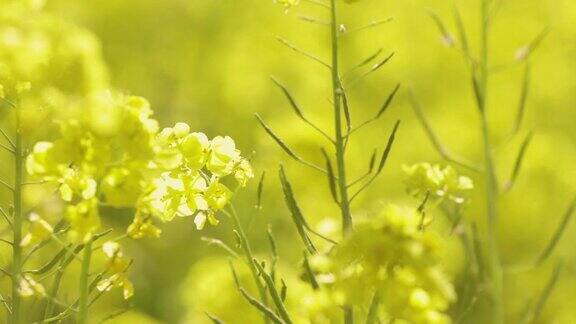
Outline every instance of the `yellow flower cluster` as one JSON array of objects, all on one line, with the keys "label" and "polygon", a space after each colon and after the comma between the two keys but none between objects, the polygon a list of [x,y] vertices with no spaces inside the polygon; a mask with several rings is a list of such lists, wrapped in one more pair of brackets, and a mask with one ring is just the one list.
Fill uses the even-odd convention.
[{"label": "yellow flower cluster", "polygon": [[[201,229],[206,221],[216,225],[215,212],[224,208],[233,193],[220,181],[232,173],[242,186],[253,174],[249,164],[240,154],[231,138],[218,136],[211,140],[201,133],[191,133],[188,124],[178,123],[173,127],[159,131],[158,123],[151,117],[153,113],[147,101],[140,97],[116,95],[107,93],[105,99],[100,98],[97,106],[101,112],[112,116],[108,126],[85,119],[69,119],[60,123],[61,137],[52,142],[37,142],[26,162],[28,173],[58,183],[61,199],[67,203],[65,215],[72,227],[73,239],[86,240],[100,227],[99,205],[114,207],[132,207],[137,209],[133,224],[127,230],[132,237],[158,236],[161,231],[152,224],[152,216],[165,221],[170,221],[176,216],[194,216],[197,227]],[[95,100],[88,98],[87,108]]]},{"label": "yellow flower cluster", "polygon": [[[41,10],[42,1],[34,0],[2,0],[0,14],[0,97],[19,98],[19,107],[22,112],[22,128],[27,129],[35,128],[44,120],[53,116],[68,116],[73,110],[72,104],[76,98],[84,96],[94,91],[99,91],[108,87],[108,74],[101,56],[99,43],[92,33],[68,23]],[[20,96],[25,92],[27,96]]]},{"label": "yellow flower cluster", "polygon": [[434,199],[441,200],[447,199],[457,204],[463,204],[466,200],[466,192],[474,188],[472,180],[468,177],[459,175],[451,166],[432,165],[428,163],[421,163],[410,166],[402,166],[406,175],[405,184],[407,188],[407,192],[414,197],[421,198],[427,195]]},{"label": "yellow flower cluster", "polygon": [[312,269],[316,272],[315,278],[322,287],[304,300],[313,322],[318,323],[331,321],[331,315],[339,313],[334,309],[348,304],[357,305],[369,305],[375,293],[380,295],[379,318],[403,320],[412,323],[448,323],[450,318],[443,313],[456,298],[453,288],[439,265],[438,244],[432,233],[419,231],[420,216],[412,210],[389,205],[377,216],[357,222],[353,233],[327,255],[317,255],[310,260]]}]

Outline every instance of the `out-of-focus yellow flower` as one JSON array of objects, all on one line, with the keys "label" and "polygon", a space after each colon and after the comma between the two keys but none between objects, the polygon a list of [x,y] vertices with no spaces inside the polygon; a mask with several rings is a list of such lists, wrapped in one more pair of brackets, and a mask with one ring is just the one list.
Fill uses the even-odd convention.
[{"label": "out-of-focus yellow flower", "polygon": [[65,212],[65,216],[71,226],[71,229],[69,233],[70,238],[74,241],[82,241],[84,242],[91,238],[95,231],[99,229],[101,225],[98,208],[98,201],[95,197],[88,200],[82,201],[77,204],[67,206]]},{"label": "out-of-focus yellow flower", "polygon": [[250,179],[254,178],[254,173],[252,168],[250,164],[247,159],[242,159],[235,168],[234,173],[235,178],[242,187],[245,187]]},{"label": "out-of-focus yellow flower", "polygon": [[299,4],[300,0],[274,0],[274,2],[283,6],[287,9],[288,9]]},{"label": "out-of-focus yellow flower", "polygon": [[123,295],[124,299],[128,299],[132,297],[134,293],[134,287],[132,282],[127,277],[126,273],[130,265],[130,263],[125,260],[120,245],[116,242],[108,241],[103,244],[102,250],[108,259],[107,272],[111,274],[109,277],[102,280],[97,284],[97,289],[100,291],[108,291],[115,287],[122,288],[123,290]]},{"label": "out-of-focus yellow flower", "polygon": [[37,214],[32,212],[29,217],[30,224],[29,231],[23,238],[21,242],[21,246],[27,246],[31,245],[36,244],[50,238],[53,233],[53,229],[51,225]]},{"label": "out-of-focus yellow flower", "polygon": [[466,200],[466,192],[474,188],[472,180],[468,177],[459,175],[456,170],[449,166],[443,167],[439,165],[432,165],[428,163],[420,163],[410,166],[402,166],[406,176],[404,182],[409,194],[416,197],[423,197],[429,194],[432,198],[442,200],[447,199],[457,204],[463,204]]},{"label": "out-of-focus yellow flower", "polygon": [[160,236],[161,230],[153,224],[151,216],[144,216],[142,211],[138,209],[132,223],[127,227],[127,233],[130,237],[134,239],[138,239],[146,237],[151,237],[156,238]]},{"label": "out-of-focus yellow flower", "polygon": [[18,292],[20,296],[25,297],[37,296],[38,297],[46,297],[46,292],[45,287],[41,284],[35,281],[31,276],[27,275],[23,275],[19,282]]},{"label": "out-of-focus yellow flower", "polygon": [[[318,255],[310,259],[310,265],[316,273],[316,278],[322,288],[304,299],[306,308],[312,321],[329,323],[335,311],[346,304],[363,305],[368,304],[376,291],[380,291],[381,301],[381,318],[393,318],[414,323],[449,323],[449,317],[443,313],[456,297],[452,286],[442,271],[439,261],[437,240],[432,233],[419,230],[420,216],[412,210],[388,204],[379,216],[366,219],[359,219],[352,234],[334,248],[329,255]],[[358,287],[370,287],[373,289],[358,289]]]}]

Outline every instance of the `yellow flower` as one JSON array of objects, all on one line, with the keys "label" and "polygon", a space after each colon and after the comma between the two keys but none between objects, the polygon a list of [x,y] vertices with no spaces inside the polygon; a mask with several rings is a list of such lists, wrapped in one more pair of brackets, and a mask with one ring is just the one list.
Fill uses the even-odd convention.
[{"label": "yellow flower", "polygon": [[116,242],[108,241],[103,244],[102,249],[108,260],[107,266],[108,270],[107,272],[112,274],[109,277],[102,280],[97,284],[97,289],[102,292],[109,291],[115,287],[123,288],[123,295],[124,299],[128,299],[132,297],[134,293],[134,287],[132,283],[127,277],[126,273],[130,265],[130,263],[125,260],[119,244]]},{"label": "yellow flower", "polygon": [[95,231],[100,228],[100,220],[98,208],[98,201],[95,197],[81,202],[75,205],[70,205],[66,207],[65,216],[71,226],[71,230],[69,234],[71,239],[75,241],[82,241],[84,242],[91,238]]},{"label": "yellow flower", "polygon": [[202,133],[191,133],[182,140],[181,146],[181,150],[188,167],[193,170],[198,170],[202,168],[206,162],[207,156],[208,151],[210,143],[206,135]]},{"label": "yellow flower", "polygon": [[236,163],[240,157],[240,152],[236,148],[234,140],[226,135],[226,137],[218,136],[211,141],[211,150],[207,165],[208,170],[217,176],[222,177],[230,174],[233,170]]},{"label": "yellow flower", "polygon": [[161,230],[153,224],[150,216],[144,216],[142,211],[138,210],[134,218],[133,222],[129,225],[127,229],[127,233],[130,237],[134,239],[138,239],[146,237],[151,237],[156,238],[160,236]]},{"label": "yellow flower", "polygon": [[43,285],[35,281],[32,277],[28,275],[24,275],[20,280],[18,290],[19,295],[23,297],[29,297],[33,296],[44,297],[46,296],[46,291]]},{"label": "yellow flower", "polygon": [[246,159],[242,159],[238,164],[234,172],[234,176],[240,185],[240,186],[245,187],[247,184],[248,180],[254,178],[254,173],[250,164]]},{"label": "yellow flower", "polygon": [[36,213],[32,213],[29,217],[30,224],[29,231],[22,240],[20,245],[24,247],[25,246],[36,244],[41,242],[51,237],[53,233],[53,229],[51,225],[43,219]]}]

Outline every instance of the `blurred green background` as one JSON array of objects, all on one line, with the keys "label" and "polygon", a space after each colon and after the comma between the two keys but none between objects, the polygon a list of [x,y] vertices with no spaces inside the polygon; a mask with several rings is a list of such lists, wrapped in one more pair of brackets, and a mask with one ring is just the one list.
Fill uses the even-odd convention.
[{"label": "blurred green background", "polygon": [[[300,250],[294,248],[295,232],[282,201],[277,175],[278,163],[285,164],[304,212],[314,226],[330,227],[331,222],[339,222],[336,206],[332,204],[324,177],[291,161],[257,124],[253,113],[258,113],[302,155],[321,164],[320,147],[329,145],[321,137],[300,123],[268,76],[272,74],[287,84],[312,120],[331,132],[330,77],[324,68],[288,49],[274,38],[277,34],[323,58],[329,58],[328,28],[298,19],[302,15],[327,19],[321,9],[304,3],[286,12],[271,1],[203,0],[99,0],[89,1],[49,0],[48,10],[94,32],[99,37],[113,87],[148,98],[163,126],[182,120],[210,136],[231,135],[246,154],[255,151],[253,162],[257,174],[267,171],[262,211],[254,213],[256,181],[235,199],[258,254],[268,254],[265,231],[268,222],[277,234],[286,276],[296,278]],[[493,129],[492,140],[499,145],[495,151],[500,179],[508,179],[520,144],[529,130],[536,131],[515,189],[501,197],[500,237],[502,260],[506,266],[524,265],[536,258],[551,236],[576,189],[576,2],[569,0],[502,0],[490,36],[492,65],[513,63],[517,49],[527,44],[547,25],[551,31],[531,59],[532,76],[523,131],[510,141],[505,141],[513,125],[520,93],[523,69],[519,63],[494,73],[490,81],[489,116]],[[357,85],[350,94],[353,123],[357,125],[374,114],[397,82],[403,83],[397,100],[381,120],[356,134],[347,153],[353,176],[365,172],[372,149],[382,148],[396,119],[403,120],[394,150],[382,177],[352,205],[355,214],[376,212],[384,202],[413,203],[403,191],[401,165],[424,161],[442,162],[417,121],[407,101],[407,88],[415,92],[442,141],[460,155],[481,163],[480,124],[465,63],[457,51],[444,45],[426,9],[431,8],[447,21],[448,28],[455,33],[451,12],[453,1],[438,0],[408,0],[396,1],[364,0],[351,5],[341,4],[341,20],[349,29],[392,16],[393,22],[343,37],[344,67],[350,67],[378,49],[397,53],[389,64]],[[255,315],[233,288],[224,253],[200,240],[202,236],[218,237],[233,245],[234,240],[227,219],[219,227],[197,232],[191,220],[183,219],[164,225],[162,238],[127,243],[127,254],[136,259],[130,274],[137,288],[132,310],[114,320],[119,323],[207,323],[206,310],[234,323],[251,323]],[[507,311],[511,324],[546,283],[556,260],[561,259],[566,267],[541,319],[541,323],[573,323],[576,316],[576,275],[575,224],[571,224],[550,263],[528,273],[507,275],[505,283]],[[457,278],[463,257],[455,238],[445,228],[439,227],[447,245],[445,264],[452,276]],[[478,35],[478,1],[454,1],[461,10],[474,48]],[[466,217],[483,222],[482,180],[462,170],[478,184]],[[123,306],[119,296],[101,302],[95,320]],[[465,318],[465,323],[487,323],[480,306]],[[129,223],[130,213],[108,215],[109,222]]]}]

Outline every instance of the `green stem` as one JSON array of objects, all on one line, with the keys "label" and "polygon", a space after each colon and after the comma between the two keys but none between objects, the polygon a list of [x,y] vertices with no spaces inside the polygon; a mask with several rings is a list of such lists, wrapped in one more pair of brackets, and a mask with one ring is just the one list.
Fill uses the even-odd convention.
[{"label": "green stem", "polygon": [[79,309],[77,321],[78,324],[84,324],[87,322],[88,314],[88,308],[89,302],[88,298],[89,292],[89,275],[92,252],[92,238],[90,238],[84,247],[79,285]]},{"label": "green stem", "polygon": [[352,230],[352,220],[350,208],[350,203],[347,188],[344,137],[342,131],[342,115],[341,102],[343,91],[341,84],[339,73],[338,30],[336,0],[331,0],[331,12],[332,16],[331,23],[332,66],[331,70],[332,74],[332,84],[334,108],[336,157],[338,173],[338,187],[340,195],[340,205],[342,220],[343,232],[346,234]]},{"label": "green stem", "polygon": [[479,108],[481,115],[483,145],[484,150],[486,185],[486,197],[487,211],[488,233],[487,251],[488,255],[488,265],[491,283],[492,311],[492,322],[496,324],[503,323],[503,282],[502,267],[499,254],[498,233],[498,213],[497,209],[498,191],[498,187],[492,154],[492,149],[489,137],[490,131],[487,119],[487,114],[486,110],[487,106],[488,80],[488,43],[489,21],[489,5],[488,0],[482,0],[481,3],[481,31],[479,84],[480,92]]},{"label": "green stem", "polygon": [[[348,235],[352,230],[353,224],[350,207],[350,200],[348,194],[347,180],[346,175],[345,152],[345,139],[342,133],[342,115],[341,102],[344,90],[341,84],[339,72],[339,53],[337,9],[336,0],[331,0],[331,44],[332,60],[331,71],[334,109],[336,162],[337,166],[338,180],[338,188],[340,196],[340,206],[342,221],[342,225],[344,236]],[[354,323],[354,312],[353,307],[349,305],[344,310],[344,323],[349,324]]]},{"label": "green stem", "polygon": [[[257,286],[262,303],[267,306],[268,304],[268,300],[265,286],[262,283],[257,269],[253,262],[254,258],[249,242],[247,238],[244,230],[241,224],[235,209],[231,204],[231,213],[229,213],[233,221],[235,229],[240,237],[240,242],[242,250],[246,260],[245,260],[249,267],[254,280]],[[264,314],[264,323],[270,323],[269,318]]]},{"label": "green stem", "polygon": [[19,108],[15,106],[16,124],[16,135],[14,153],[15,157],[14,162],[15,176],[13,200],[14,207],[13,222],[13,245],[12,243],[13,255],[12,282],[12,323],[17,324],[21,323],[21,298],[19,292],[18,293],[22,270],[22,250],[21,246],[22,234],[22,223],[23,219],[22,210],[22,194],[23,172],[23,139],[21,125],[21,113]]}]

